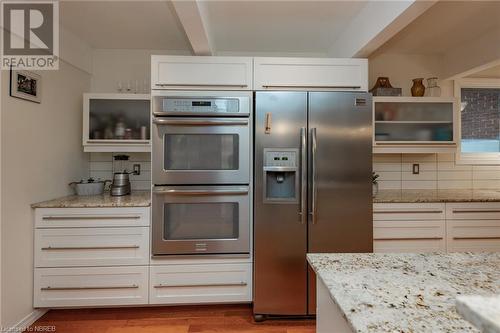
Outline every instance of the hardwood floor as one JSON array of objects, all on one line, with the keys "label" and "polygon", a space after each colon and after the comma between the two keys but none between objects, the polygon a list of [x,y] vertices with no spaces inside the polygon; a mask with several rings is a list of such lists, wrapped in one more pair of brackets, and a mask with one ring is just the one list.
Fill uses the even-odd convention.
[{"label": "hardwood floor", "polygon": [[173,333],[267,333],[315,333],[315,320],[270,320],[260,323],[253,322],[251,305],[215,305],[213,306],[192,306],[129,308],[97,309],[52,310],[39,319],[33,326],[55,326],[55,333]]}]

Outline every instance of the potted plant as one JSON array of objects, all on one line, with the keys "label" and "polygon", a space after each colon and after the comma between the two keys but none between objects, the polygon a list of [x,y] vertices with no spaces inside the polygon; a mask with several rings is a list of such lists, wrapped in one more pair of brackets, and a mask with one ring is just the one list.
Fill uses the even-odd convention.
[{"label": "potted plant", "polygon": [[379,189],[378,186],[378,181],[379,175],[374,172],[372,172],[372,194],[374,198],[377,194]]}]

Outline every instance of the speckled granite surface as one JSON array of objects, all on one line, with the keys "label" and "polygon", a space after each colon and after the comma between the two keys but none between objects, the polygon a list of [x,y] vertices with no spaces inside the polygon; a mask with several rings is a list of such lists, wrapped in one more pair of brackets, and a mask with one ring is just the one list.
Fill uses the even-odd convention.
[{"label": "speckled granite surface", "polygon": [[380,190],[377,195],[373,199],[373,203],[414,203],[437,202],[500,202],[500,189],[498,190]]},{"label": "speckled granite surface", "polygon": [[416,332],[420,333],[435,332],[479,332],[476,328],[457,313],[454,302],[458,294],[495,294],[500,292],[500,253],[485,253],[477,254],[464,253],[434,254],[307,254],[308,261],[327,287],[333,300],[339,307],[355,332]]},{"label": "speckled granite surface", "polygon": [[456,306],[459,313],[481,331],[485,333],[500,333],[500,295],[490,296],[481,296],[471,295],[469,296],[461,296],[457,298]]},{"label": "speckled granite surface", "polygon": [[115,197],[110,196],[109,192],[105,192],[103,195],[93,196],[81,196],[73,195],[37,203],[31,205],[32,208],[91,208],[114,207],[147,207],[151,205],[151,195],[149,191],[133,191],[130,195]]}]

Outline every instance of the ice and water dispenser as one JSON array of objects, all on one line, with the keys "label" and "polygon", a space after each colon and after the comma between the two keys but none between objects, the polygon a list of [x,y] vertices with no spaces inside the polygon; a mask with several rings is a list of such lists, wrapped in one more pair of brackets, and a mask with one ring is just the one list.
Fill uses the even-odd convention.
[{"label": "ice and water dispenser", "polygon": [[298,158],[298,149],[283,148],[279,149],[272,148],[264,148],[264,165],[263,169],[264,175],[264,182],[263,186],[264,194],[264,202],[275,203],[298,203],[298,188],[299,182],[298,167],[299,163]]}]

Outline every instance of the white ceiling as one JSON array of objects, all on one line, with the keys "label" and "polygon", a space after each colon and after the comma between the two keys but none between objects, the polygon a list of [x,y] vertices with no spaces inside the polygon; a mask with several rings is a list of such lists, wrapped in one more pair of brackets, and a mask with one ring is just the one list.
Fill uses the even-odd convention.
[{"label": "white ceiling", "polygon": [[115,49],[148,49],[190,51],[191,47],[182,27],[175,14],[170,3],[166,1],[60,1],[60,21],[63,26],[89,44],[94,48]]},{"label": "white ceiling", "polygon": [[378,50],[379,53],[384,52],[418,54],[442,54],[448,50],[464,42],[472,40],[493,29],[500,27],[500,1],[440,1],[407,26]]},{"label": "white ceiling", "polygon": [[269,52],[326,53],[333,44],[338,36],[345,28],[351,19],[356,16],[366,3],[361,1],[237,1],[210,1],[205,3],[210,30],[215,50],[223,52]]},{"label": "white ceiling", "polygon": [[[325,54],[348,23],[366,3],[365,1],[206,1],[202,4],[205,8],[207,24],[210,31],[210,38],[217,53],[245,52],[250,53],[300,53]],[[153,1],[137,1],[61,1],[60,6],[60,19],[63,26],[90,44],[94,48],[123,49],[154,49],[191,51],[190,44],[170,2],[165,0]]]}]

